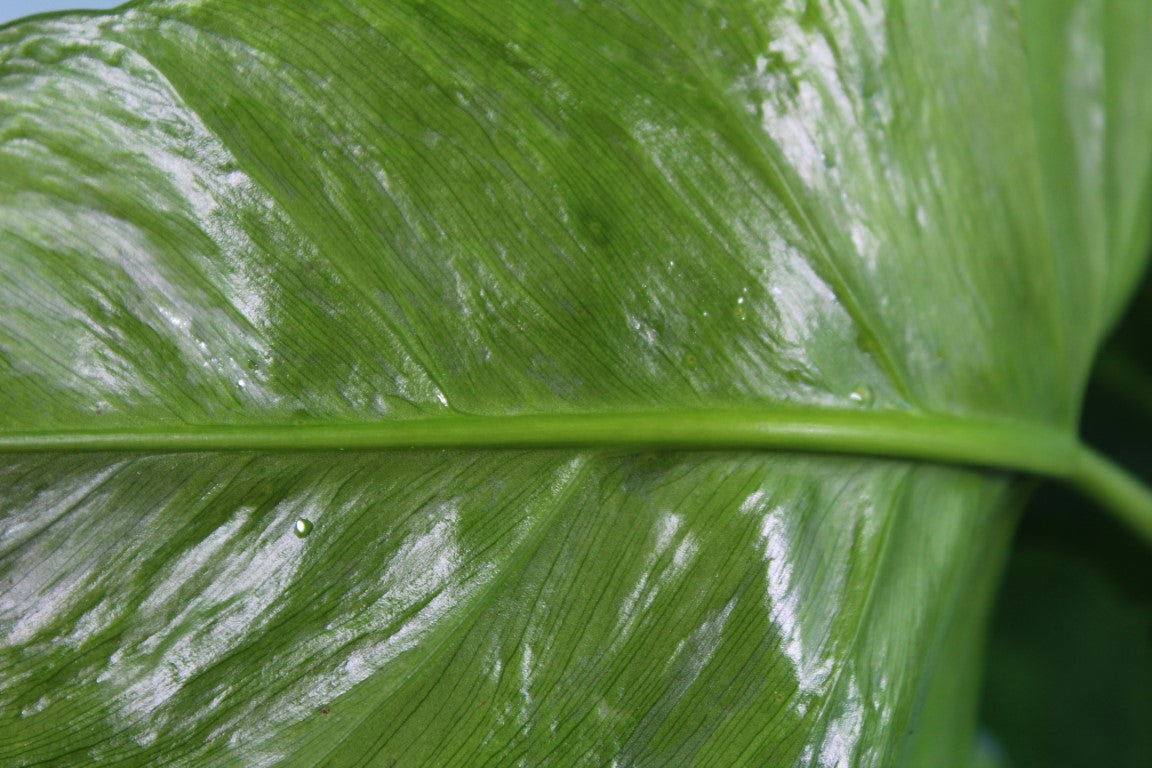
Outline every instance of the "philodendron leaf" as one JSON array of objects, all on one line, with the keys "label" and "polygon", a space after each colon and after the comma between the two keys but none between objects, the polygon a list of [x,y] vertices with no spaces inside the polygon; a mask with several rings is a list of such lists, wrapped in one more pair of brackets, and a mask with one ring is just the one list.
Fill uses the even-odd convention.
[{"label": "philodendron leaf", "polygon": [[1150,213],[1152,5],[1141,0],[881,3],[447,2],[175,0],[134,3],[117,13],[44,17],[0,29],[0,515],[0,763],[18,765],[812,765],[962,764],[971,745],[981,632],[1021,492],[1006,469],[1065,476],[1129,512],[1142,492],[1079,447],[1072,435],[1088,366],[1140,270]]}]

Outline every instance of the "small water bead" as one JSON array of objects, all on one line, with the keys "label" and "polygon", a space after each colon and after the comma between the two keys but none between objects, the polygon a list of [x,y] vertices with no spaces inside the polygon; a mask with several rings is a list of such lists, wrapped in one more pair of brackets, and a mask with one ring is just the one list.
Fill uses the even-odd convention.
[{"label": "small water bead", "polygon": [[311,533],[314,528],[314,524],[309,520],[305,518],[298,518],[295,523],[293,530],[295,535],[299,538],[305,538]]},{"label": "small water bead", "polygon": [[856,403],[867,406],[873,404],[875,397],[874,391],[867,385],[859,386],[849,394],[849,399]]}]

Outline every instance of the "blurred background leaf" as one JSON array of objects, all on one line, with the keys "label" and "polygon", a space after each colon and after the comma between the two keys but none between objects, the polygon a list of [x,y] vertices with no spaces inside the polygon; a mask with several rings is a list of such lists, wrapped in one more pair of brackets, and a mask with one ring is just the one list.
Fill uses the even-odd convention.
[{"label": "blurred background leaf", "polygon": [[[1058,486],[1044,485],[1029,504],[1016,540],[994,616],[983,703],[987,728],[1013,768],[1113,766],[1120,768],[1143,768],[1152,764],[1152,581],[1152,558],[1144,545],[1102,511]],[[1083,421],[1083,437],[1152,483],[1152,390],[1147,388],[1152,367],[1152,279],[1147,275],[1135,302],[1107,347],[1088,392]]]}]

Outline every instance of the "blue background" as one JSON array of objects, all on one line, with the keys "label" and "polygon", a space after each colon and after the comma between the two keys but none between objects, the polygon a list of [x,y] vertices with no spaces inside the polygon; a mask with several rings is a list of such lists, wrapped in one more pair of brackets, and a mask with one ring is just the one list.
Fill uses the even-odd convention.
[{"label": "blue background", "polygon": [[10,20],[36,13],[60,10],[81,9],[102,9],[111,8],[120,4],[125,0],[0,0],[0,23],[4,23]]}]

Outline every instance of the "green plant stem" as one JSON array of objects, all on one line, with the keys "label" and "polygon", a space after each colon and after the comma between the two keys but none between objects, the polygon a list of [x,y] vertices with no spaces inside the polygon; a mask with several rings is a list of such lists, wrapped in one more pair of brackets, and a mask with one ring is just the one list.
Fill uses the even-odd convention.
[{"label": "green plant stem", "polygon": [[1107,458],[1087,446],[1081,445],[1078,454],[1079,461],[1075,473],[1066,480],[1086,496],[1094,500],[1110,511],[1147,541],[1152,543],[1152,492],[1137,479]]},{"label": "green plant stem", "polygon": [[1031,474],[1063,481],[1105,506],[1152,544],[1152,492],[1123,470],[1070,435],[1054,428],[1017,422],[952,418],[899,412],[791,410],[778,409],[493,416],[451,416],[362,424],[312,424],[273,426],[211,426],[63,432],[15,433],[0,436],[0,453],[113,451],[120,452],[272,451],[277,452],[349,450],[557,448],[716,450],[720,449],[792,451],[902,459],[987,468]]}]

